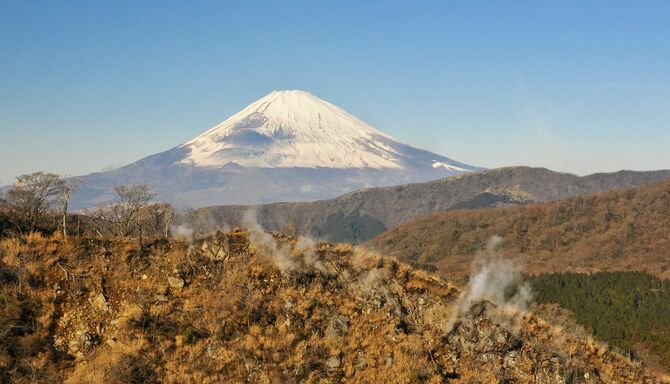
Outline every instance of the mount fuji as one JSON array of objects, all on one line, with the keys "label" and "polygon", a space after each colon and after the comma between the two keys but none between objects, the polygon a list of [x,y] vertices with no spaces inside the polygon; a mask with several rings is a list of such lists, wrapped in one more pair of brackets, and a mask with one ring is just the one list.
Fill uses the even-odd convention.
[{"label": "mount fuji", "polygon": [[114,198],[113,186],[121,184],[146,183],[158,193],[158,199],[191,208],[222,204],[255,204],[283,201],[305,201],[329,198],[361,188],[384,186],[426,181],[460,173],[476,171],[482,169],[401,143],[336,106],[305,91],[290,90],[286,91],[274,91],[251,104],[226,120],[191,140],[170,150],[150,156],[118,169],[79,177],[86,185],[74,197],[74,206],[85,207],[107,203]]}]

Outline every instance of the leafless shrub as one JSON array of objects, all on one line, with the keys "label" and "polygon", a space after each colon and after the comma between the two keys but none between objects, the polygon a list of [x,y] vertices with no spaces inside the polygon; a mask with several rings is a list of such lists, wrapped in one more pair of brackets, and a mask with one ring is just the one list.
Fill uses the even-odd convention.
[{"label": "leafless shrub", "polygon": [[44,172],[36,172],[19,176],[13,186],[7,193],[2,206],[5,216],[19,232],[28,232],[43,229],[48,226],[47,220],[55,210],[62,206],[62,196],[69,195],[72,189],[68,182],[56,174]]}]

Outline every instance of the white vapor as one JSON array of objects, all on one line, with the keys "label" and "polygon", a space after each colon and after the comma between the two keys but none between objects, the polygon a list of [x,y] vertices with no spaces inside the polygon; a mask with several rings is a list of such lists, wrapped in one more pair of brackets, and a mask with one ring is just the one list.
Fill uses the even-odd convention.
[{"label": "white vapor", "polygon": [[182,224],[178,225],[170,225],[170,234],[175,238],[185,240],[192,240],[194,233],[192,227],[186,224]]},{"label": "white vapor", "polygon": [[250,210],[244,213],[242,220],[242,224],[249,232],[249,238],[251,243],[255,246],[259,248],[266,257],[270,258],[281,271],[289,271],[297,268],[298,264],[289,257],[290,251],[290,246],[280,246],[273,236],[264,230],[261,225],[257,222],[257,212]]},{"label": "white vapor", "polygon": [[491,314],[491,318],[512,331],[516,331],[516,322],[527,312],[532,296],[530,286],[523,281],[522,268],[497,254],[495,250],[502,240],[499,236],[494,236],[489,241],[485,250],[478,255],[474,268],[468,283],[456,303],[457,307],[455,312],[448,322],[447,329],[451,330],[461,316],[468,313],[476,303],[486,300],[496,305]]}]

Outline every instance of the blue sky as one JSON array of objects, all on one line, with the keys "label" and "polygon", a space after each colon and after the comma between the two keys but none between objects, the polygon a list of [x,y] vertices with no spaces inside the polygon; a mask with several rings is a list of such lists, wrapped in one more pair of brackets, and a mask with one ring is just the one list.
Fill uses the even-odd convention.
[{"label": "blue sky", "polygon": [[64,1],[0,0],[0,184],[10,183],[17,174],[39,170],[75,175],[122,165],[182,143],[274,89],[303,89],[334,103],[402,141],[479,166],[533,165],[581,174],[599,171],[670,168],[670,1],[276,1]]}]

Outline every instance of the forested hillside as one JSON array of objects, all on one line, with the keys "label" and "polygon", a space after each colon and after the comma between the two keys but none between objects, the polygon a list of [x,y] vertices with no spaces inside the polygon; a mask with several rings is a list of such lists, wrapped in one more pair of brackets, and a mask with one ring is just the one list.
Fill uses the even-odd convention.
[{"label": "forested hillside", "polygon": [[447,274],[465,275],[470,272],[470,265],[492,236],[502,237],[498,252],[520,264],[533,273],[566,271],[585,272],[611,270],[645,270],[659,277],[670,278],[670,180],[632,189],[606,192],[542,204],[501,208],[451,211],[428,215],[385,232],[368,243],[371,247],[410,263],[436,268]]},{"label": "forested hillside", "polygon": [[538,275],[532,278],[531,282],[536,301],[540,303],[555,303],[572,312],[579,323],[592,330],[594,337],[605,341],[633,355],[648,353],[655,354],[666,369],[670,368],[670,280],[662,280],[643,272],[602,272],[590,274],[574,273],[569,272]]}]

